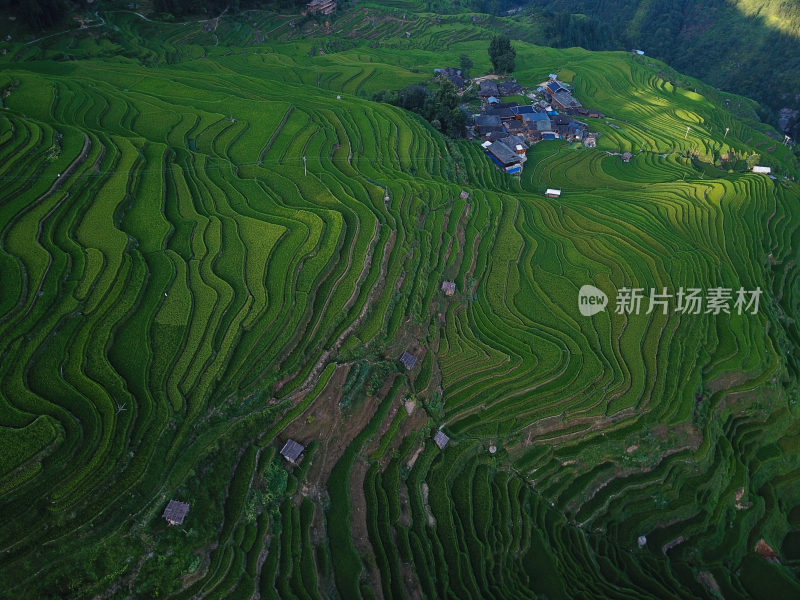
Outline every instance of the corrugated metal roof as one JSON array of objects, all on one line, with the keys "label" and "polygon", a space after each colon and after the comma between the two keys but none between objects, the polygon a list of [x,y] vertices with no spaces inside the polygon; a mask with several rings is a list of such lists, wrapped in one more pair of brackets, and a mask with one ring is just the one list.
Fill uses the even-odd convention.
[{"label": "corrugated metal roof", "polygon": [[413,369],[417,362],[417,358],[412,354],[406,351],[404,351],[400,359],[401,363],[405,366],[407,370]]},{"label": "corrugated metal roof", "polygon": [[188,503],[184,503],[176,500],[170,500],[164,511],[162,517],[166,519],[171,524],[182,524],[187,514],[190,507]]},{"label": "corrugated metal roof", "polygon": [[582,105],[568,92],[563,90],[557,92],[553,94],[553,99],[566,108],[577,108]]},{"label": "corrugated metal roof", "polygon": [[304,446],[293,440],[289,439],[285,444],[282,449],[280,453],[288,460],[292,462],[296,462],[304,450]]}]

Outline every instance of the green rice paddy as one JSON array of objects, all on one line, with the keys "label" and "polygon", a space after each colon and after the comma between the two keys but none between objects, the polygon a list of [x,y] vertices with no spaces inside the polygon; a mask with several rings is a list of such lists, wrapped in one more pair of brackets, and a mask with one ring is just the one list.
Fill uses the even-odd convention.
[{"label": "green rice paddy", "polygon": [[[419,117],[368,99],[374,92],[426,81],[434,68],[458,64],[460,53],[475,55],[475,74],[489,69],[486,45],[495,25],[487,16],[410,14],[406,2],[387,8],[359,5],[326,24],[258,11],[220,20],[217,28],[145,21],[129,12],[104,13],[106,25],[11,48],[0,60],[0,484],[0,590],[16,598],[577,598],[796,598],[800,593],[799,344],[800,167],[790,151],[751,118],[752,103],[684,78],[680,88],[658,76],[666,65],[617,53],[557,50],[518,43],[516,80],[532,88],[555,70],[567,74],[581,103],[607,116],[585,122],[600,133],[596,150],[549,141],[532,146],[521,178],[498,172],[475,143],[447,140]],[[613,299],[618,287],[763,289],[758,314],[579,314],[578,289],[588,283]],[[327,397],[336,406],[345,386],[352,402],[339,416],[343,429],[318,434]],[[302,462],[288,472],[276,452],[289,435],[308,445]],[[192,505],[184,525],[170,528],[159,516],[171,497]],[[745,159],[756,152],[777,178],[747,172]],[[408,348],[421,359],[410,374],[392,363]],[[779,565],[755,554],[761,538],[781,556]],[[452,438],[443,451],[431,439],[440,427]],[[457,282],[452,298],[439,291],[443,279]],[[553,186],[564,193],[555,201],[542,193]]]}]

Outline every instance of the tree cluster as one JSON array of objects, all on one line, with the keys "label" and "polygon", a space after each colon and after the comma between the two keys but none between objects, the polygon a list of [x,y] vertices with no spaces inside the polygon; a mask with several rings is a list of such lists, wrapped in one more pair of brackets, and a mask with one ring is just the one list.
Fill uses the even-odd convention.
[{"label": "tree cluster", "polygon": [[488,50],[489,56],[496,74],[507,74],[513,71],[515,67],[516,50],[511,45],[510,39],[507,36],[501,35],[499,36],[494,36],[491,41]]},{"label": "tree cluster", "polygon": [[430,122],[433,127],[452,138],[458,138],[463,136],[466,123],[466,114],[459,106],[459,97],[455,86],[448,80],[443,80],[437,90],[433,94],[424,86],[417,84],[412,84],[399,91],[380,91],[373,96],[373,100],[392,104],[418,114]]},{"label": "tree cluster", "polygon": [[465,54],[460,54],[460,63],[459,65],[462,72],[462,76],[466,79],[469,77],[469,73],[473,66],[473,61],[469,56]]},{"label": "tree cluster", "polygon": [[0,13],[5,14],[15,14],[27,25],[36,30],[47,29],[59,23],[64,19],[71,4],[84,4],[79,2],[71,3],[61,0],[21,0],[17,2],[10,0],[0,0]]},{"label": "tree cluster", "polygon": [[[761,2],[730,2],[726,0],[708,0],[702,3],[691,0],[663,0],[657,3],[640,0],[620,0],[616,2],[598,2],[594,0],[544,0],[537,3],[545,34],[542,39],[525,40],[560,47],[580,46],[593,50],[642,48],[649,56],[665,61],[678,70],[699,78],[714,86],[751,97],[768,106],[759,116],[763,120],[777,126],[775,111],[785,107],[800,108],[800,98],[796,97],[800,84],[800,39],[790,33],[800,28],[800,3],[781,0],[765,0]],[[780,23],[780,28],[769,26],[767,22]]]},{"label": "tree cluster", "polygon": [[620,42],[613,27],[594,18],[580,14],[558,13],[548,13],[545,28],[547,44],[556,47],[581,47],[592,50],[606,50],[624,47]]},{"label": "tree cluster", "polygon": [[177,17],[182,17],[187,15],[202,14],[216,15],[227,9],[233,13],[243,10],[265,8],[298,11],[304,9],[309,0],[153,0],[153,8],[156,12],[167,13]]},{"label": "tree cluster", "polygon": [[[240,10],[264,8],[297,11],[303,10],[309,0],[153,0],[152,7],[156,13],[169,14],[175,17],[183,17],[189,15],[217,15],[227,9],[234,13]],[[38,31],[51,28],[66,21],[71,11],[97,10],[97,5],[87,0],[0,0],[0,13],[17,15],[28,27]]]},{"label": "tree cluster", "polygon": [[425,12],[432,12],[440,14],[451,14],[465,11],[489,14],[495,16],[501,15],[511,9],[515,9],[528,3],[531,0],[425,0],[424,5]]}]

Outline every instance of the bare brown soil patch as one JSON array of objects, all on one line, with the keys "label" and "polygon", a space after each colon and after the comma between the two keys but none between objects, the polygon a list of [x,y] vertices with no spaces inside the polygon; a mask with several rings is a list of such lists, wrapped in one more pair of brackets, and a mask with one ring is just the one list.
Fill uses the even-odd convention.
[{"label": "bare brown soil patch", "polygon": [[697,581],[702,584],[715,596],[719,598],[724,598],[719,585],[713,575],[713,574],[707,571],[700,571],[697,575]]},{"label": "bare brown soil patch", "polygon": [[779,562],[779,556],[771,546],[762,538],[757,543],[754,548],[757,554],[766,560],[773,562]]},{"label": "bare brown soil patch", "polygon": [[314,441],[318,442],[319,447],[314,456],[307,478],[309,486],[324,487],[331,470],[352,440],[367,424],[377,409],[377,403],[366,399],[351,408],[348,415],[343,415],[339,405],[342,387],[349,371],[350,366],[344,366],[336,369],[328,384],[311,406],[299,417],[285,429],[281,437],[294,439],[306,445]]}]

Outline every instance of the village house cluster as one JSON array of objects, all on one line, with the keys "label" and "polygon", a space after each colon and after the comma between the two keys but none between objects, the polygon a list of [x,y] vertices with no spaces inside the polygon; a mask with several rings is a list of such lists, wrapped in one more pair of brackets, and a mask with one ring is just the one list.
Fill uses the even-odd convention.
[{"label": "village house cluster", "polygon": [[[510,174],[520,173],[526,160],[526,151],[533,144],[543,141],[562,139],[581,142],[588,148],[596,147],[596,134],[589,132],[586,124],[574,119],[581,116],[585,117],[602,118],[600,111],[585,109],[573,95],[570,87],[559,80],[556,74],[551,74],[548,80],[539,85],[535,91],[527,91],[516,81],[498,81],[488,78],[477,78],[473,81],[479,85],[477,94],[482,104],[480,113],[472,116],[467,135],[473,139],[478,138],[490,159],[501,169]],[[460,91],[470,82],[465,81],[460,70],[453,68],[435,69],[437,76],[449,79]],[[502,101],[501,98],[512,95],[523,95],[530,99],[530,104],[520,104],[515,101]]]},{"label": "village house cluster", "polygon": [[463,70],[452,67],[448,67],[443,69],[434,69],[435,75],[445,78],[452,82],[459,91],[462,91],[465,87],[467,82],[463,75]]},{"label": "village house cluster", "polygon": [[336,0],[313,0],[307,4],[307,12],[310,14],[315,14],[330,15],[336,10]]}]

